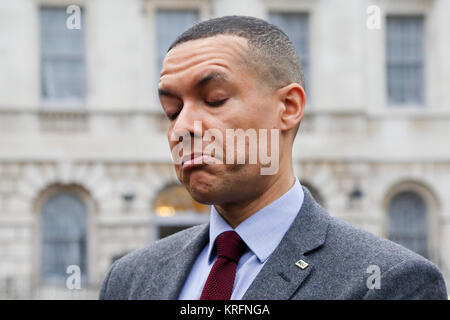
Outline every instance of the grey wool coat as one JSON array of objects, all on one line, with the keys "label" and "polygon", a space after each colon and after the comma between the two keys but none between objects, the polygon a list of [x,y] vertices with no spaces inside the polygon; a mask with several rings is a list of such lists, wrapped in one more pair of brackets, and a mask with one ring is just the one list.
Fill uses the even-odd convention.
[{"label": "grey wool coat", "polygon": [[[378,237],[330,216],[321,206],[317,204],[307,189],[303,188],[305,196],[301,210],[279,245],[272,254],[243,297],[244,300],[326,299],[447,299],[446,287],[441,273],[433,263],[407,249],[390,241]],[[104,279],[100,293],[99,299],[176,299],[192,266],[198,255],[208,242],[209,232],[209,223],[184,230],[126,255],[113,263]],[[296,263],[301,260],[307,263],[300,268]]]}]

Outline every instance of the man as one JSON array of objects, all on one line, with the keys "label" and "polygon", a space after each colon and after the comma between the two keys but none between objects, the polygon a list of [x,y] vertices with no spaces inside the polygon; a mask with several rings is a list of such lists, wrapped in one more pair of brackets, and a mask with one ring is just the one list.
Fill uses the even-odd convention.
[{"label": "man", "polygon": [[[161,104],[169,120],[168,134],[170,146],[175,160],[181,141],[185,147],[206,140],[206,132],[215,132],[215,141],[219,147],[210,152],[203,147],[196,152],[183,150],[181,161],[175,161],[176,174],[195,200],[211,205],[210,223],[187,229],[127,255],[112,265],[103,283],[100,299],[447,299],[443,276],[432,263],[407,249],[354,227],[329,215],[315,201],[294,175],[292,161],[292,145],[304,111],[306,98],[301,66],[293,45],[280,29],[262,20],[249,17],[229,16],[209,20],[196,25],[179,36],[169,49],[162,66],[159,87]],[[254,148],[250,148],[250,142],[229,148],[230,140],[223,144],[227,129],[241,129],[245,132],[270,130],[275,140],[260,138],[260,142],[267,142],[266,148],[278,155],[276,171],[262,175],[266,162],[249,163]],[[245,156],[245,163],[235,161],[239,154]]]}]

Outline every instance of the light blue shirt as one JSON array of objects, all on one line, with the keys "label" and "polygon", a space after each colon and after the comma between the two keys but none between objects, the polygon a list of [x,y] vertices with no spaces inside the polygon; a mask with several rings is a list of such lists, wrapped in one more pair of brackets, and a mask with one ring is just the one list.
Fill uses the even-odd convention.
[{"label": "light blue shirt", "polygon": [[302,187],[298,179],[295,177],[295,183],[285,194],[267,206],[257,212],[245,220],[234,229],[225,221],[217,211],[214,206],[211,206],[210,219],[209,242],[205,247],[197,258],[186,280],[178,298],[180,300],[197,300],[200,298],[202,291],[212,267],[217,258],[217,254],[213,250],[215,240],[217,236],[223,232],[230,230],[237,232],[242,239],[247,244],[247,249],[241,257],[237,265],[235,281],[231,299],[236,300],[241,299],[270,256],[274,251],[293,222],[299,212],[303,202],[304,196]]}]

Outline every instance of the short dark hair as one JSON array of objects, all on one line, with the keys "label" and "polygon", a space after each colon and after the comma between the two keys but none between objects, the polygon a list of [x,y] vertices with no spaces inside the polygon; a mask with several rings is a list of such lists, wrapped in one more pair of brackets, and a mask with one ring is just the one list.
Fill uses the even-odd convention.
[{"label": "short dark hair", "polygon": [[252,69],[256,70],[261,74],[263,79],[269,82],[273,87],[280,88],[294,82],[299,84],[304,88],[305,82],[300,60],[294,46],[287,35],[278,27],[264,20],[253,17],[232,15],[234,16],[226,16],[210,19],[196,24],[181,34],[170,46],[168,51],[180,44],[191,40],[195,40],[220,35],[235,35],[247,39],[249,47],[250,62],[253,63]]}]

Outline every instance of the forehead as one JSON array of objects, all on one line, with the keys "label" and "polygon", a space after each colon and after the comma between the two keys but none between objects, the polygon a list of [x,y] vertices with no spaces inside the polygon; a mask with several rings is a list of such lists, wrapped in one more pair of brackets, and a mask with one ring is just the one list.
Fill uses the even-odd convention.
[{"label": "forehead", "polygon": [[164,59],[160,76],[160,83],[163,84],[177,78],[187,79],[187,77],[198,76],[207,69],[214,69],[226,73],[231,73],[236,72],[242,69],[242,64],[248,54],[248,44],[245,38],[232,35],[219,35],[202,39],[193,40],[182,43],[170,50]]}]

